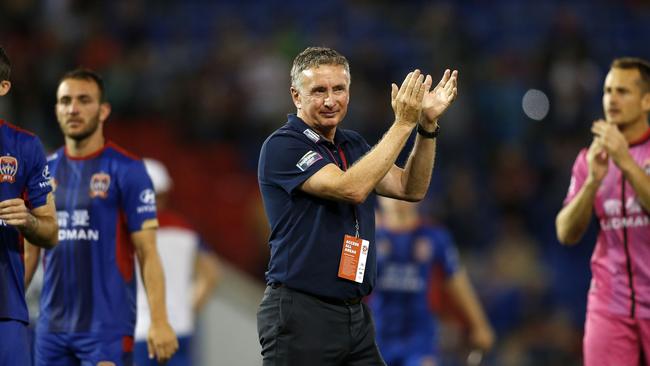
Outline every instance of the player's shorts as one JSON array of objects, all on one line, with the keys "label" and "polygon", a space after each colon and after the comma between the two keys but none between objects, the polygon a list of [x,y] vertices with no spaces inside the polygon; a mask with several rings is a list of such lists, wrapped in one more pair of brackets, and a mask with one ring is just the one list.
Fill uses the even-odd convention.
[{"label": "player's shorts", "polygon": [[0,365],[31,365],[31,351],[28,333],[28,329],[26,324],[17,320],[9,319],[0,319]]},{"label": "player's shorts", "polygon": [[[650,365],[650,319],[636,319],[623,316],[610,314],[599,311],[588,311],[585,324],[585,333],[583,343],[584,366],[636,365],[643,364]],[[643,363],[638,359],[644,354]]]},{"label": "player's shorts", "polygon": [[37,331],[35,342],[35,366],[95,366],[100,362],[111,362],[118,366],[133,366],[133,337],[113,334],[91,333],[53,333]]},{"label": "player's shorts", "polygon": [[[163,365],[167,366],[192,366],[192,361],[191,336],[178,336],[179,348],[172,358]],[[138,366],[155,366],[162,365],[157,362],[155,358],[150,360],[148,357],[147,341],[135,341],[134,357],[135,365]]]},{"label": "player's shorts", "polygon": [[381,354],[387,364],[393,366],[434,366],[438,365],[438,352],[435,346],[435,343],[430,335],[422,335],[413,337],[398,339],[379,339],[377,340]]}]

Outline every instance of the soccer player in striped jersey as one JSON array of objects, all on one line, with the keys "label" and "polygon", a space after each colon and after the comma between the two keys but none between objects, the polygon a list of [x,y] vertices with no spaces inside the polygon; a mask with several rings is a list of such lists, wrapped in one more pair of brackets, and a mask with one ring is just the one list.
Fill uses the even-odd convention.
[{"label": "soccer player in striped jersey", "polygon": [[[27,326],[29,322],[25,296],[24,276],[25,270],[23,259],[24,253],[24,238],[37,245],[47,248],[55,246],[57,242],[57,230],[54,200],[51,193],[50,176],[46,163],[44,150],[38,137],[0,119],[0,365],[29,365],[31,359]],[[10,89],[10,62],[4,50],[0,46],[0,96],[6,95]]]},{"label": "soccer player in striped jersey", "polygon": [[[134,253],[139,262],[151,312],[151,324],[148,335],[149,355],[163,362],[169,359],[179,346],[168,320],[165,302],[165,284],[163,272],[156,246],[156,231],[157,225],[155,197],[151,181],[141,160],[104,138],[103,126],[110,113],[110,106],[104,99],[103,82],[99,75],[89,70],[74,70],[63,76],[57,90],[56,115],[65,139],[65,145],[48,158],[52,176],[56,203],[60,246],[44,253],[44,282],[41,297],[41,313],[36,327],[35,364],[39,366],[66,365],[133,365],[133,337],[136,320],[136,286]],[[30,256],[29,270],[35,266],[33,260],[38,256]]]}]

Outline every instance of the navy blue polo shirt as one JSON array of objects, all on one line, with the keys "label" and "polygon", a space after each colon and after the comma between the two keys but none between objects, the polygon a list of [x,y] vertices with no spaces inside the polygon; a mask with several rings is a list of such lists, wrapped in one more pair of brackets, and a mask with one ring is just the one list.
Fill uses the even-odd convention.
[{"label": "navy blue polo shirt", "polygon": [[[373,191],[364,203],[357,205],[316,197],[300,190],[300,185],[327,164],[335,164],[344,170],[370,151],[368,143],[355,131],[337,128],[333,144],[320,136],[299,118],[292,114],[285,125],[273,133],[264,143],[261,149],[258,170],[258,179],[266,212],[271,228],[269,243],[271,255],[266,277],[267,283],[282,283],[288,287],[316,295],[342,299],[355,298],[368,295],[374,286],[376,278],[375,229],[374,213],[376,198]],[[363,284],[337,277],[342,248],[344,235],[355,235],[355,214],[358,219],[360,237],[370,241],[370,247]]]}]

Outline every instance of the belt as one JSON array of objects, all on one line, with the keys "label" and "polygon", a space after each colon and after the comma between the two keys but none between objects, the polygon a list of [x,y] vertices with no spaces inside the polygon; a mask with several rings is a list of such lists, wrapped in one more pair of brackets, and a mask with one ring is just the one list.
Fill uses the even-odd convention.
[{"label": "belt", "polygon": [[357,305],[361,303],[362,297],[353,298],[347,299],[341,299],[335,298],[316,295],[287,287],[282,283],[275,282],[268,285],[272,288],[275,289],[279,288],[284,287],[293,291],[313,297],[322,301],[326,303],[335,305],[344,306]]}]

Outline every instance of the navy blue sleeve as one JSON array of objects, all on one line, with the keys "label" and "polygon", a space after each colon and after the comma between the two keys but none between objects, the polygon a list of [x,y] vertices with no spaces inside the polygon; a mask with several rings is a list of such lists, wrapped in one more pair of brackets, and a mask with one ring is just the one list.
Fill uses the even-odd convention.
[{"label": "navy blue sleeve", "polygon": [[326,165],[330,163],[315,147],[308,142],[297,137],[286,134],[277,134],[270,137],[264,144],[260,153],[259,170],[260,183],[265,184],[278,185],[289,194],[292,194],[297,187]]},{"label": "navy blue sleeve", "polygon": [[127,225],[130,233],[142,230],[143,223],[148,220],[157,218],[155,194],[153,189],[153,185],[149,176],[146,171],[144,164],[141,160],[135,160],[124,164],[125,168],[121,175],[120,190],[121,188],[121,206],[125,213],[127,218]]},{"label": "navy blue sleeve", "polygon": [[30,146],[28,150],[30,158],[27,160],[31,163],[27,170],[26,190],[30,208],[36,208],[45,205],[46,203],[48,193],[52,192],[52,187],[50,181],[51,179],[43,147],[38,137],[34,137],[28,141]]},{"label": "navy blue sleeve", "polygon": [[437,265],[440,265],[443,270],[445,277],[448,278],[454,275],[460,269],[460,264],[458,251],[452,237],[448,231],[441,228],[437,228],[432,233],[433,242],[435,246],[434,250],[435,254],[434,257]]}]

